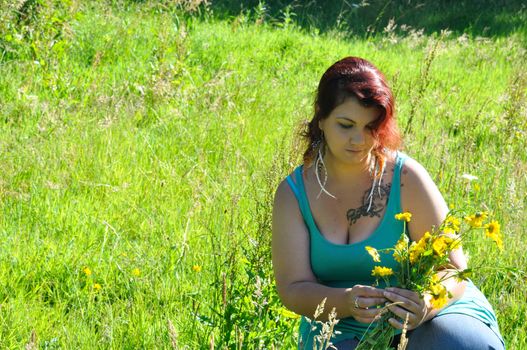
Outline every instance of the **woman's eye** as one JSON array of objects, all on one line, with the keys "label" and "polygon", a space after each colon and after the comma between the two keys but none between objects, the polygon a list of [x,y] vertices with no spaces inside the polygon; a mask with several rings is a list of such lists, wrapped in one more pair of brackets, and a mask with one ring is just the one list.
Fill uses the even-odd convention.
[{"label": "woman's eye", "polygon": [[349,129],[354,126],[351,124],[339,124],[341,128],[342,127],[344,129]]}]

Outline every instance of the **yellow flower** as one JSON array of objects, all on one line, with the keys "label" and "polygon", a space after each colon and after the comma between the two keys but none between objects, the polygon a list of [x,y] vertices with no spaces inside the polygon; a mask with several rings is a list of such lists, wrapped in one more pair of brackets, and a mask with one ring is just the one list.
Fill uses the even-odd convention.
[{"label": "yellow flower", "polygon": [[474,228],[478,228],[482,227],[483,223],[483,221],[487,219],[488,215],[487,212],[478,212],[472,215],[466,216],[465,215],[465,220],[470,226]]},{"label": "yellow flower", "polygon": [[430,293],[434,296],[438,296],[443,293],[446,289],[445,288],[441,283],[437,282],[433,283],[429,286]]},{"label": "yellow flower", "polygon": [[93,289],[97,291],[99,291],[103,288],[102,287],[99,283],[96,283],[93,285]]},{"label": "yellow flower", "polygon": [[487,236],[495,235],[499,235],[500,233],[500,224],[496,221],[491,221],[489,224],[485,225],[486,232]]},{"label": "yellow flower", "polygon": [[133,276],[139,277],[141,273],[140,269],[138,268],[134,268],[131,273],[132,273]]},{"label": "yellow flower", "polygon": [[448,303],[448,293],[445,287],[441,284],[438,276],[434,275],[428,287],[431,297],[430,302],[433,308],[438,309],[442,308],[444,306]]},{"label": "yellow flower", "polygon": [[487,237],[491,238],[498,246],[502,251],[503,249],[503,242],[501,236],[500,229],[500,225],[497,221],[493,221],[486,225],[485,224],[485,229]]},{"label": "yellow flower", "polygon": [[424,252],[424,248],[420,245],[414,242],[410,245],[409,254],[409,259],[411,264],[414,264],[418,259],[420,255]]},{"label": "yellow flower", "polygon": [[202,268],[200,265],[194,265],[193,267],[192,265],[192,270],[195,272],[201,272]]},{"label": "yellow flower", "polygon": [[439,309],[445,306],[448,302],[448,300],[446,290],[444,292],[437,296],[433,296],[431,300],[431,304],[433,308],[438,309]]},{"label": "yellow flower", "polygon": [[395,217],[397,220],[409,222],[411,221],[411,218],[412,214],[408,212],[404,212],[402,213],[396,214]]},{"label": "yellow flower", "polygon": [[92,274],[92,272],[90,268],[88,267],[84,267],[82,271],[83,271],[86,276],[91,276]]},{"label": "yellow flower", "polygon": [[501,251],[502,250],[504,249],[503,242],[500,236],[492,236],[491,238],[493,239]]},{"label": "yellow flower", "polygon": [[444,256],[446,252],[449,247],[451,242],[453,239],[447,236],[440,236],[435,239],[434,240],[432,244],[432,248],[435,254],[440,257]]},{"label": "yellow flower", "polygon": [[419,243],[423,242],[423,244],[427,243],[432,237],[432,236],[429,231],[425,232],[423,236],[419,241]]},{"label": "yellow flower", "polygon": [[374,248],[370,246],[366,246],[365,248],[368,253],[373,259],[374,262],[380,262],[380,257],[378,251]]},{"label": "yellow flower", "polygon": [[375,277],[385,277],[393,275],[393,270],[390,268],[378,266],[375,266],[373,270],[371,275]]},{"label": "yellow flower", "polygon": [[430,233],[429,232],[425,232],[425,233],[421,239],[416,243],[417,242],[412,242],[409,249],[410,261],[411,264],[415,263],[418,259],[425,251],[427,247],[428,243],[432,237]]},{"label": "yellow flower", "polygon": [[447,233],[448,234],[454,234],[460,231],[460,220],[457,218],[453,216],[448,216],[445,221],[443,225],[443,232]]},{"label": "yellow flower", "polygon": [[395,246],[393,255],[394,259],[398,262],[402,262],[408,248],[408,244],[409,240],[407,235],[403,233],[398,241]]}]

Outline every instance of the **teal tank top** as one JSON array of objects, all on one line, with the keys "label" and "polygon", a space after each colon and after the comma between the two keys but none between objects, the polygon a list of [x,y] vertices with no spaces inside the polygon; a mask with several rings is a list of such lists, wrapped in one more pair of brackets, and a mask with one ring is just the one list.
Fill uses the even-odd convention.
[{"label": "teal tank top", "polygon": [[[407,156],[398,151],[390,191],[384,215],[375,231],[365,240],[349,244],[336,244],[326,239],[320,231],[315,222],[309,204],[302,175],[303,165],[297,167],[293,173],[295,182],[290,174],[286,179],[298,202],[300,210],[310,236],[310,258],[312,271],[317,278],[318,282],[329,287],[342,288],[350,288],[357,284],[370,285],[375,284],[375,278],[370,275],[374,266],[382,265],[394,269],[398,269],[398,264],[391,254],[381,254],[381,263],[375,263],[365,249],[366,246],[371,246],[379,250],[393,247],[403,232],[404,227],[403,222],[395,219],[395,214],[402,212],[400,197],[400,175],[402,167]],[[450,313],[460,313],[470,315],[484,322],[502,339],[498,329],[496,318],[490,305],[482,293],[469,281],[463,297],[459,300],[441,311],[438,315]],[[332,339],[333,344],[353,337],[360,339],[368,329],[369,324],[361,323],[351,317],[339,320],[334,330],[341,332]],[[299,349],[313,349],[313,337],[320,334],[320,325],[310,323],[306,317],[302,317],[300,324],[299,337]],[[383,281],[379,281],[379,288],[387,287]],[[389,283],[393,286],[397,285],[394,277]]]}]

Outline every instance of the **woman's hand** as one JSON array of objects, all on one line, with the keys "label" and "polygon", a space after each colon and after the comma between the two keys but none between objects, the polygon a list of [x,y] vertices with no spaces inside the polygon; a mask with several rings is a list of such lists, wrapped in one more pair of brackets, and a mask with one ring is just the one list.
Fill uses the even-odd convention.
[{"label": "woman's hand", "polygon": [[381,309],[376,307],[379,305],[383,305],[387,300],[384,295],[384,290],[369,286],[361,285],[355,285],[354,287],[348,290],[349,303],[352,316],[358,321],[364,323],[370,323],[374,321],[376,316],[380,313]]},{"label": "woman's hand", "polygon": [[403,329],[403,324],[408,316],[407,330],[411,330],[417,328],[425,319],[429,311],[429,309],[424,299],[421,298],[418,293],[406,289],[394,288],[387,288],[382,295],[392,304],[387,308],[400,319],[390,318],[388,321],[394,328]]}]

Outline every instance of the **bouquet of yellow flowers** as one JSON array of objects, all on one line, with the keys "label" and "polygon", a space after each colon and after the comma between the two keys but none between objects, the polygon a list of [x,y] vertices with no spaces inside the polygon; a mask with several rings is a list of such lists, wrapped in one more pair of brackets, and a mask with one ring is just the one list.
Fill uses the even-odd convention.
[{"label": "bouquet of yellow flowers", "polygon": [[[394,271],[390,268],[376,265],[372,271],[372,276],[383,279],[387,287],[391,286],[388,278],[394,275],[397,280],[398,287],[415,291],[422,297],[426,295],[432,307],[438,309],[446,305],[450,294],[441,282],[453,277],[459,280],[466,280],[470,277],[471,269],[459,270],[450,264],[449,253],[454,250],[459,248],[467,233],[473,230],[483,230],[489,238],[493,240],[499,248],[503,250],[503,243],[500,231],[500,224],[496,221],[488,221],[489,216],[487,212],[480,212],[470,215],[464,215],[450,212],[440,226],[425,233],[419,241],[410,243],[406,230],[407,223],[411,221],[411,213],[406,212],[395,215],[396,219],[404,221],[404,231],[396,244],[393,248],[377,250],[369,245],[366,249],[375,262],[381,262],[380,253],[392,253],[395,260],[399,265],[399,269]],[[356,349],[389,349],[389,345],[394,337],[394,330],[387,322],[392,316],[386,307],[380,310],[377,321],[370,326],[375,327],[365,335]],[[439,275],[438,272],[447,270],[451,273]],[[405,329],[400,343],[405,341]],[[398,347],[404,349],[404,346]]]}]

